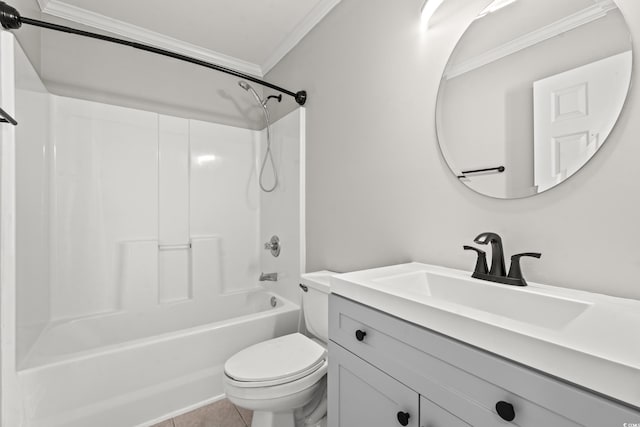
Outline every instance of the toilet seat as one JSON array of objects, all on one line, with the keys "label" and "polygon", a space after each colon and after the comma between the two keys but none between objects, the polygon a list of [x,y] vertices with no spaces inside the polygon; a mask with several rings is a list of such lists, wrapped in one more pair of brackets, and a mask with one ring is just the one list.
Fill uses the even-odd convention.
[{"label": "toilet seat", "polygon": [[314,341],[299,333],[294,333],[253,345],[241,351],[229,359],[225,364],[225,380],[236,387],[245,388],[270,387],[288,383],[308,376],[320,369],[326,364],[326,349]]},{"label": "toilet seat", "polygon": [[292,377],[285,377],[274,380],[262,381],[238,381],[226,374],[225,375],[227,382],[241,388],[251,388],[268,387],[281,385],[296,381],[306,377],[321,369],[326,363],[326,359],[322,359],[316,364],[306,370],[291,376]]},{"label": "toilet seat", "polygon": [[[249,382],[236,381],[225,375],[224,380],[225,391],[230,400],[236,404],[240,404],[239,400],[247,400],[251,401],[253,405],[252,409],[257,410],[256,405],[261,401],[269,401],[297,394],[302,393],[306,390],[310,390],[317,386],[322,379],[327,373],[328,369],[328,361],[325,359],[318,369],[303,377],[282,384],[267,386],[254,386]],[[241,406],[252,408],[247,404]]]}]

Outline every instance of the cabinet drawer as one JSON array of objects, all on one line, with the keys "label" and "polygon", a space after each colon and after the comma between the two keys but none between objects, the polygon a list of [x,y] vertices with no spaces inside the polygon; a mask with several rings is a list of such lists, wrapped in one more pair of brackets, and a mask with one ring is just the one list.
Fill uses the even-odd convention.
[{"label": "cabinet drawer", "polygon": [[[330,305],[330,339],[417,391],[434,403],[476,427],[503,425],[515,425],[523,427],[539,427],[543,425],[558,427],[592,426],[597,427],[634,422],[640,418],[640,413],[511,362],[370,308],[332,294]],[[516,417],[511,423],[506,423],[495,410],[497,402],[506,402],[514,406]]]},{"label": "cabinet drawer", "polygon": [[[333,427],[354,427],[358,426],[377,427],[405,426],[410,427],[419,427],[419,397],[417,393],[339,346],[330,342],[328,352],[332,355],[329,359],[328,394],[328,426]],[[398,419],[399,412],[406,418],[406,423],[402,424]]]}]

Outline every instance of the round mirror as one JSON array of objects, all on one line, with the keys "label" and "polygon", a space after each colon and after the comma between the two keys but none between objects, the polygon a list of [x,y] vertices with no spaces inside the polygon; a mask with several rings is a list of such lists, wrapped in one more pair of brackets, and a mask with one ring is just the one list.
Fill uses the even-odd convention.
[{"label": "round mirror", "polygon": [[484,9],[467,28],[449,59],[440,84],[436,113],[437,132],[442,153],[451,169],[461,182],[477,192],[496,198],[521,198],[541,193],[563,182],[584,166],[606,141],[622,110],[631,82],[632,54],[631,36],[623,16],[613,0],[495,0]]}]

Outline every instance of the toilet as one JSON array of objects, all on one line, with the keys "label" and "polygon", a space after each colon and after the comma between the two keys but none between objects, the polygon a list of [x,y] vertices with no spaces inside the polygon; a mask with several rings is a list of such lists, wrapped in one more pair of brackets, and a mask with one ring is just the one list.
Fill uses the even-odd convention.
[{"label": "toilet", "polygon": [[337,273],[324,271],[301,275],[302,305],[306,326],[311,338],[298,332],[259,343],[242,350],[227,360],[224,373],[224,388],[228,399],[237,406],[254,411],[251,427],[326,427],[326,377],[328,366],[327,350],[328,334],[328,299],[330,278]]}]

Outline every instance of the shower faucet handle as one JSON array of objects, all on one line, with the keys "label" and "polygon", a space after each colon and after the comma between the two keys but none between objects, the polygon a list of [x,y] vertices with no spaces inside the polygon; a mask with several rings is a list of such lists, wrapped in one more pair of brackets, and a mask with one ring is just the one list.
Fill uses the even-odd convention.
[{"label": "shower faucet handle", "polygon": [[264,244],[264,248],[271,251],[271,253],[274,257],[278,257],[280,253],[281,249],[280,241],[279,240],[278,236],[275,235],[271,237],[270,241]]}]

